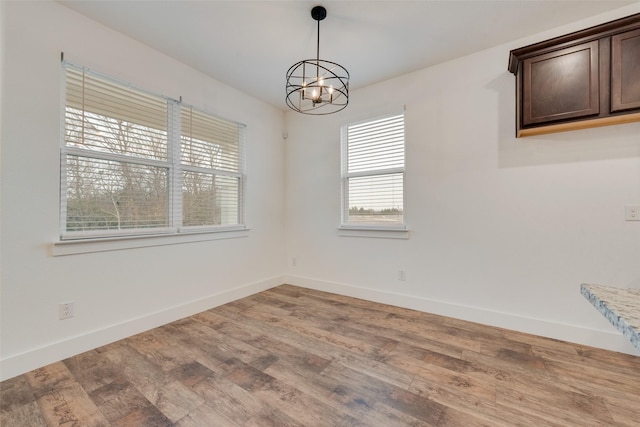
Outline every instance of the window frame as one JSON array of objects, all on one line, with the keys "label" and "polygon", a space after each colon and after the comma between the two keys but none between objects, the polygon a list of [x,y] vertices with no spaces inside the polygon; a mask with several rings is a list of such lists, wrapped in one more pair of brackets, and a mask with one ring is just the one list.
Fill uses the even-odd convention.
[{"label": "window frame", "polygon": [[[176,163],[175,172],[177,176],[175,181],[176,189],[175,194],[184,194],[177,185],[182,183],[182,174],[186,172],[207,175],[214,177],[219,177],[234,178],[238,181],[237,190],[237,225],[185,225],[183,222],[183,211],[182,207],[183,199],[178,202],[181,203],[180,214],[180,225],[178,232],[186,233],[203,232],[210,231],[214,232],[241,229],[246,228],[244,217],[246,182],[246,178],[245,169],[246,126],[234,121],[230,121],[214,115],[205,112],[190,105],[181,105],[180,112],[176,115],[182,118],[184,109],[189,109],[196,113],[207,117],[214,120],[221,121],[237,126],[238,137],[237,144],[237,158],[234,159],[237,163],[237,171],[225,170],[223,166],[217,168],[198,165],[189,165],[182,161],[182,150],[185,146],[182,141],[185,133],[181,131],[178,137],[180,141],[179,146],[180,150],[176,155]],[[193,140],[193,135],[189,137]]]},{"label": "window frame", "polygon": [[[406,159],[407,155],[406,126],[406,118],[405,109],[402,110],[346,124],[341,127],[341,217],[339,229],[339,235],[343,236],[366,237],[395,238],[408,238],[408,230],[406,208]],[[403,138],[402,142],[403,152],[402,167],[381,168],[371,171],[363,171],[349,172],[349,128],[392,118],[402,116]],[[392,174],[402,174],[402,223],[350,222],[349,191],[349,180],[353,178],[382,176]]]},{"label": "window frame", "polygon": [[[245,153],[246,147],[246,125],[238,122],[226,119],[175,99],[148,91],[129,83],[68,61],[62,61],[62,67],[60,161],[59,240],[54,246],[54,255],[64,255],[76,252],[67,247],[75,242],[112,242],[91,247],[112,247],[116,246],[133,247],[155,246],[153,242],[135,243],[136,239],[154,237],[167,237],[179,235],[192,235],[210,233],[221,233],[218,237],[195,237],[191,239],[180,238],[179,242],[207,240],[240,236],[246,236],[241,231],[248,230],[245,221],[246,175]],[[166,102],[167,107],[166,152],[166,159],[155,159],[68,145],[66,135],[67,126],[66,121],[68,103],[67,84],[69,68],[81,73],[87,73],[96,78]],[[67,231],[68,215],[67,187],[69,180],[67,173],[67,160],[68,156],[78,156],[93,160],[135,164],[145,167],[162,168],[166,169],[166,226],[113,229],[95,229],[88,231]],[[234,127],[237,131],[237,171],[232,171],[184,164],[181,160],[183,137],[181,130],[181,121],[182,111],[187,108]],[[182,176],[185,171],[194,171],[215,177],[221,175],[233,177],[238,182],[235,197],[237,213],[237,222],[232,224],[212,224],[183,226],[183,210],[182,201],[183,195]],[[163,244],[169,244],[166,239],[152,239]],[[77,252],[92,252],[96,250],[80,250]],[[117,243],[125,242],[123,246]]]}]

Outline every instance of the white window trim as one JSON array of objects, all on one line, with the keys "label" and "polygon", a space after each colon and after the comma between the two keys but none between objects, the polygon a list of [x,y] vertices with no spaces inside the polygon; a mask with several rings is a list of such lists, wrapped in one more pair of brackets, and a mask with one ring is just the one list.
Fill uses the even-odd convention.
[{"label": "white window trim", "polygon": [[370,122],[401,114],[406,117],[406,108],[403,107],[400,111],[394,111],[374,117],[361,120],[345,124],[341,127],[341,213],[340,224],[338,227],[338,236],[343,237],[383,238],[394,239],[409,239],[409,227],[407,221],[406,180],[406,121],[405,128],[404,155],[405,159],[403,168],[391,168],[380,172],[377,174],[386,174],[402,172],[404,176],[403,183],[403,224],[388,225],[372,224],[361,224],[349,223],[345,221],[348,216],[348,197],[347,182],[348,178],[360,176],[369,176],[372,174],[359,172],[347,173],[346,170],[347,155],[346,150],[346,137],[347,127]]},{"label": "white window trim", "polygon": [[[61,117],[60,184],[65,174],[65,157],[70,154],[99,159],[121,161],[130,161],[138,164],[167,167],[171,176],[169,184],[169,227],[114,230],[95,230],[90,233],[66,232],[66,197],[63,186],[60,190],[60,232],[58,238],[51,246],[51,255],[57,256],[186,243],[224,239],[247,237],[250,229],[246,225],[245,209],[246,203],[246,125],[209,113],[205,113],[223,120],[237,124],[241,130],[240,135],[238,159],[239,170],[237,173],[184,165],[180,161],[180,131],[179,126],[180,108],[190,106],[166,96],[152,93],[128,83],[67,61],[63,61],[61,81],[62,94],[66,94],[66,66],[83,68],[101,77],[165,99],[174,122],[168,129],[169,157],[167,161],[140,158],[131,156],[101,152],[74,147],[67,147],[65,143],[65,117],[66,103],[65,96],[61,96]],[[239,224],[227,225],[177,226],[174,205],[178,202],[182,191],[179,178],[184,170],[193,170],[220,175],[237,177],[240,181],[238,201]]]},{"label": "white window trim", "polygon": [[406,228],[399,229],[383,228],[376,228],[370,227],[366,228],[344,227],[338,227],[338,236],[343,237],[353,237],[374,238],[397,239],[409,239],[409,230]]},{"label": "white window trim", "polygon": [[92,238],[77,240],[56,241],[52,244],[50,250],[50,255],[55,256],[61,256],[130,249],[190,243],[217,240],[241,238],[248,237],[250,229],[246,227],[219,229],[214,231],[204,232],[200,230],[196,232],[185,232],[178,234],[157,234],[115,237],[97,238]]}]

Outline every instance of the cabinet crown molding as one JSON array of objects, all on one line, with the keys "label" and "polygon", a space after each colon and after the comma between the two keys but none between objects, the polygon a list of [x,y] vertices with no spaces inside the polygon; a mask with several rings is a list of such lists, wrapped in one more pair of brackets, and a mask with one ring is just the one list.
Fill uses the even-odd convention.
[{"label": "cabinet crown molding", "polygon": [[638,27],[640,24],[640,13],[629,16],[584,29],[516,49],[510,51],[508,67],[508,71],[516,75],[523,60],[528,58],[560,49],[595,40]]}]

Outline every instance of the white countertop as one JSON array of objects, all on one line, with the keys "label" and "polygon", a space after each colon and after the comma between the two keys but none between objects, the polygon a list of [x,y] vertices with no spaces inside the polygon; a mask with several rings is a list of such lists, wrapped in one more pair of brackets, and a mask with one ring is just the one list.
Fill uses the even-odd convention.
[{"label": "white countertop", "polygon": [[600,312],[626,337],[630,340],[632,344],[636,349],[640,350],[640,289],[630,288],[619,288],[608,286],[585,284],[581,284],[581,292],[591,303]]}]

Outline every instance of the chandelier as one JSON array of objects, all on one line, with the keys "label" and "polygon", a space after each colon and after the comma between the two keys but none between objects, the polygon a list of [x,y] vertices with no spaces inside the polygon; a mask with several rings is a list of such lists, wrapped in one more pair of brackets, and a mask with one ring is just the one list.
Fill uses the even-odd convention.
[{"label": "chandelier", "polygon": [[334,62],[319,59],[320,31],[320,21],[325,19],[327,13],[325,8],[321,6],[314,6],[311,11],[312,18],[317,21],[317,43],[316,58],[303,60],[290,67],[286,76],[286,103],[292,109],[303,114],[322,115],[334,113],[342,110],[347,106],[349,98],[348,84],[349,80],[349,73],[345,68]]}]

